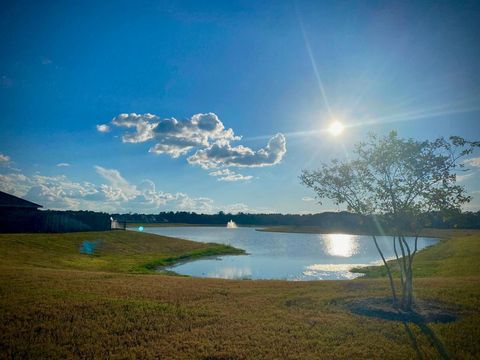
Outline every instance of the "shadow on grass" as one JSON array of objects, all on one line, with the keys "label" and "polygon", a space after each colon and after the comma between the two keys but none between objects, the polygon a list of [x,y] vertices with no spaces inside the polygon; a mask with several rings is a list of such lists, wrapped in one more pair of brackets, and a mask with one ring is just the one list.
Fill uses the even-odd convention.
[{"label": "shadow on grass", "polygon": [[410,328],[407,322],[403,321],[403,324],[406,332],[408,336],[413,349],[415,350],[417,357],[417,359],[424,359],[424,357],[418,345],[417,339],[416,339],[415,335]]},{"label": "shadow on grass", "polygon": [[454,321],[458,318],[452,311],[445,310],[441,305],[429,302],[420,302],[416,304],[413,312],[404,312],[391,306],[391,300],[387,298],[374,298],[372,299],[363,299],[354,301],[348,304],[351,311],[356,314],[388,320],[395,321],[400,321],[403,325],[412,347],[415,351],[418,359],[424,359],[425,357],[420,348],[417,337],[413,331],[416,326],[435,350],[441,359],[449,359],[451,358],[442,341],[428,325],[429,322],[446,323]]},{"label": "shadow on grass", "polygon": [[[415,322],[411,324],[417,325],[417,326],[425,336],[434,349],[438,352],[440,358],[446,360],[451,358],[448,353],[443,343],[437,336],[433,330],[424,322]],[[418,345],[417,340],[414,334],[410,328],[409,323],[403,321],[404,326],[413,348],[416,352],[418,359],[425,359]]]}]

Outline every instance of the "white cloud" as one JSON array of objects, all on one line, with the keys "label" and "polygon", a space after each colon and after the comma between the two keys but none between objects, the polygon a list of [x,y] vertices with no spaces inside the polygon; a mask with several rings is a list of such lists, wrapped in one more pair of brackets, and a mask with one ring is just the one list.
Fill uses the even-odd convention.
[{"label": "white cloud", "polygon": [[480,167],[480,157],[474,157],[476,158],[472,158],[464,160],[463,163],[468,166],[476,167]]},{"label": "white cloud", "polygon": [[12,194],[16,196],[20,196],[24,195],[33,184],[33,183],[29,178],[22,174],[16,173],[12,173],[8,174],[0,174],[0,190]]},{"label": "white cloud", "polygon": [[96,128],[98,132],[100,132],[105,133],[110,131],[110,126],[106,124],[99,124],[95,126],[97,127]]},{"label": "white cloud", "polygon": [[224,166],[247,167],[258,167],[269,166],[277,164],[281,161],[286,151],[286,141],[283,134],[277,134],[269,140],[267,146],[256,151],[244,146],[240,145],[233,147],[228,143],[216,143],[205,149],[199,150],[187,159],[189,163],[199,165],[205,169],[210,169]]},{"label": "white cloud", "polygon": [[226,213],[231,213],[233,214],[241,212],[246,213],[265,212],[272,212],[270,211],[264,211],[266,210],[258,211],[250,208],[245,204],[241,203],[237,203],[237,204],[228,205],[225,207],[223,211]]},{"label": "white cloud", "polygon": [[0,153],[0,163],[9,163],[10,161],[10,157],[6,155]]},{"label": "white cloud", "polygon": [[58,167],[68,167],[71,165],[68,163],[59,163],[55,165]]},{"label": "white cloud", "polygon": [[141,115],[132,113],[130,114],[120,114],[112,120],[112,124],[119,127],[131,128],[135,128],[135,132],[125,133],[122,137],[123,142],[133,143],[144,142],[151,140],[156,141],[155,145],[151,147],[149,151],[153,153],[160,154],[165,153],[175,158],[185,154],[193,148],[204,147],[208,147],[212,141],[227,141],[241,139],[235,136],[232,129],[226,129],[215,113],[210,113],[193,115],[190,119],[182,120],[178,120],[174,118],[161,119],[157,116],[149,113]]},{"label": "white cloud", "polygon": [[126,201],[134,199],[141,193],[136,186],[132,185],[122,177],[118,170],[112,169],[107,169],[100,166],[95,166],[97,173],[107,180],[109,184],[102,184],[101,187],[102,190],[109,200],[116,201],[121,200]]},{"label": "white cloud", "polygon": [[7,169],[10,171],[19,171],[21,170],[15,167],[14,166],[15,163],[11,160],[10,156],[3,154],[0,153],[0,168]]},{"label": "white cloud", "polygon": [[150,180],[145,180],[138,185],[132,184],[125,179],[118,170],[95,166],[95,170],[105,182],[97,184],[73,181],[64,175],[52,176],[45,176],[38,174],[29,176],[19,173],[0,174],[0,190],[26,199],[42,205],[47,209],[69,210],[89,210],[111,212],[124,212],[155,213],[161,211],[194,211],[200,213],[214,213],[220,211],[228,212],[249,211],[254,211],[244,204],[230,204],[224,205],[216,204],[214,200],[206,197],[192,197],[182,192],[170,193],[157,190],[154,183]]},{"label": "white cloud", "polygon": [[471,177],[474,173],[475,172],[467,172],[469,173],[462,174],[458,174],[456,175],[456,179],[458,182],[462,182]]},{"label": "white cloud", "polygon": [[156,115],[148,113],[142,115],[133,113],[129,114],[121,114],[112,119],[113,126],[135,130],[122,134],[123,143],[141,143],[149,141],[154,142],[148,151],[155,154],[166,154],[174,158],[187,155],[188,153],[195,152],[187,159],[190,164],[198,165],[205,169],[228,167],[254,167],[271,166],[279,163],[286,152],[286,141],[283,134],[274,135],[265,147],[258,150],[254,150],[242,145],[232,146],[231,141],[241,141],[241,137],[235,135],[231,128],[227,129],[215,113],[202,113],[194,115],[190,119],[180,120],[173,118],[162,119]]},{"label": "white cloud", "polygon": [[[22,175],[24,180],[22,185],[25,190],[25,194],[15,194],[18,196],[25,196],[28,200],[33,201],[42,205],[46,208],[53,209],[72,209],[76,210],[83,209],[90,209],[100,211],[108,211],[110,208],[103,203],[97,204],[88,200],[101,193],[98,187],[93,184],[86,182],[81,183],[69,180],[65,175],[53,176],[48,176],[36,175],[29,177]],[[100,200],[105,200],[103,195]]]},{"label": "white cloud", "polygon": [[239,181],[247,181],[252,179],[254,177],[249,175],[247,176],[237,173],[229,169],[222,169],[212,172],[211,171],[208,175],[217,177],[217,180],[220,181],[232,182]]},{"label": "white cloud", "polygon": [[311,202],[315,201],[315,198],[310,197],[306,196],[302,198],[302,201],[307,202]]},{"label": "white cloud", "polygon": [[463,205],[462,208],[463,211],[468,211],[475,212],[480,211],[480,202],[474,200],[474,201],[471,202]]}]

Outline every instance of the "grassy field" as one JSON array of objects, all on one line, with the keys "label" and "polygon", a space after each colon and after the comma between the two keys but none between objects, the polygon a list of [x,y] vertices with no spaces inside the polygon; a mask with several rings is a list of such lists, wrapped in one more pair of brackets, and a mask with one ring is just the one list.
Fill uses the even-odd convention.
[{"label": "grassy field", "polygon": [[[209,359],[332,359],[355,358],[375,359],[422,358],[431,359],[443,357],[474,359],[480,357],[480,231],[443,231],[430,234],[446,239],[439,244],[420,252],[416,260],[416,295],[419,299],[436,302],[457,313],[458,318],[455,322],[416,324],[351,314],[348,303],[356,299],[388,296],[388,282],[377,269],[370,269],[365,278],[348,281],[289,282],[281,281],[235,281],[178,277],[152,274],[150,263],[166,264],[182,257],[236,250],[145,234],[119,231],[101,233],[0,235],[0,358],[122,358]],[[80,254],[78,250],[84,240],[102,240],[95,255]]]}]

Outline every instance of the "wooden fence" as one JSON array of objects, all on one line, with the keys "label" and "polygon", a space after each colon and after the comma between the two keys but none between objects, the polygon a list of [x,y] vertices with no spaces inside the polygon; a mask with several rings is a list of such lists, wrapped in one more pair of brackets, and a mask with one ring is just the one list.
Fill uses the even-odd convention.
[{"label": "wooden fence", "polygon": [[88,231],[103,231],[111,229],[111,222],[109,214],[89,211],[45,211],[10,208],[12,209],[4,209],[0,210],[0,232],[7,233],[30,232],[47,232],[54,233]]}]

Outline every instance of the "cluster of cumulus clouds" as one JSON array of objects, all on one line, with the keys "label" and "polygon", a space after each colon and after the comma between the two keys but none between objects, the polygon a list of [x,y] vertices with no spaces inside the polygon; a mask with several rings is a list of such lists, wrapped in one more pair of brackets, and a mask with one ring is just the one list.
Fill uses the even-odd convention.
[{"label": "cluster of cumulus clouds", "polygon": [[[185,157],[189,164],[199,166],[208,171],[210,175],[220,181],[231,182],[252,180],[253,176],[238,173],[231,168],[250,168],[270,166],[280,163],[286,152],[286,143],[284,135],[278,134],[272,136],[264,147],[254,150],[244,145],[234,144],[242,139],[231,128],[227,129],[215,113],[197,114],[188,119],[180,120],[173,118],[162,119],[155,115],[147,114],[140,115],[133,113],[117,115],[109,124],[97,124],[97,132],[108,133],[115,127],[124,130],[121,136],[123,143],[151,143],[149,152],[156,154],[164,154],[173,158]],[[26,175],[20,169],[13,167],[14,163],[8,155],[0,154],[0,190],[19,196],[40,204],[49,209],[86,209],[110,212],[124,212],[129,211],[152,212],[164,210],[193,211],[202,213],[229,212],[256,212],[243,203],[227,204],[218,204],[208,197],[193,197],[181,192],[171,193],[157,190],[153,181],[147,179],[138,184],[133,184],[126,180],[118,170],[94,165],[94,170],[102,179],[101,183],[80,182],[69,179],[66,175],[45,176],[40,174]],[[70,167],[71,164],[62,162],[55,165],[58,169]],[[268,213],[269,209],[257,209]]]},{"label": "cluster of cumulus clouds", "polygon": [[271,166],[280,163],[286,152],[286,140],[284,135],[279,133],[271,137],[266,145],[260,149],[254,150],[246,146],[231,144],[242,139],[230,128],[227,129],[215,113],[204,113],[196,114],[188,119],[180,120],[173,118],[162,119],[158,116],[148,113],[142,115],[132,113],[130,114],[121,114],[113,118],[110,124],[99,124],[96,129],[100,132],[110,132],[114,127],[126,129],[121,138],[124,143],[137,143],[152,142],[149,153],[160,154],[165,154],[173,158],[185,156],[189,164],[196,165],[210,171],[209,175],[217,177],[220,181],[241,181],[250,180],[253,176],[241,175],[230,168],[249,168]]},{"label": "cluster of cumulus clouds", "polygon": [[[85,181],[81,182],[71,180],[65,175],[48,176],[36,174],[30,176],[26,175],[19,169],[13,167],[13,162],[8,156],[0,154],[0,190],[29,200],[43,205],[45,209],[69,210],[88,210],[103,211],[112,213],[119,212],[137,211],[143,213],[156,212],[164,210],[183,211],[193,211],[201,213],[215,213],[221,210],[228,213],[249,212],[256,211],[241,203],[231,204],[217,204],[212,199],[205,197],[192,197],[183,192],[171,193],[157,190],[153,181],[146,179],[139,184],[133,184],[124,178],[118,170],[105,168],[100,166],[94,166],[94,170],[103,180],[97,184]],[[58,163],[57,167],[62,168],[71,165],[66,163]]]}]

